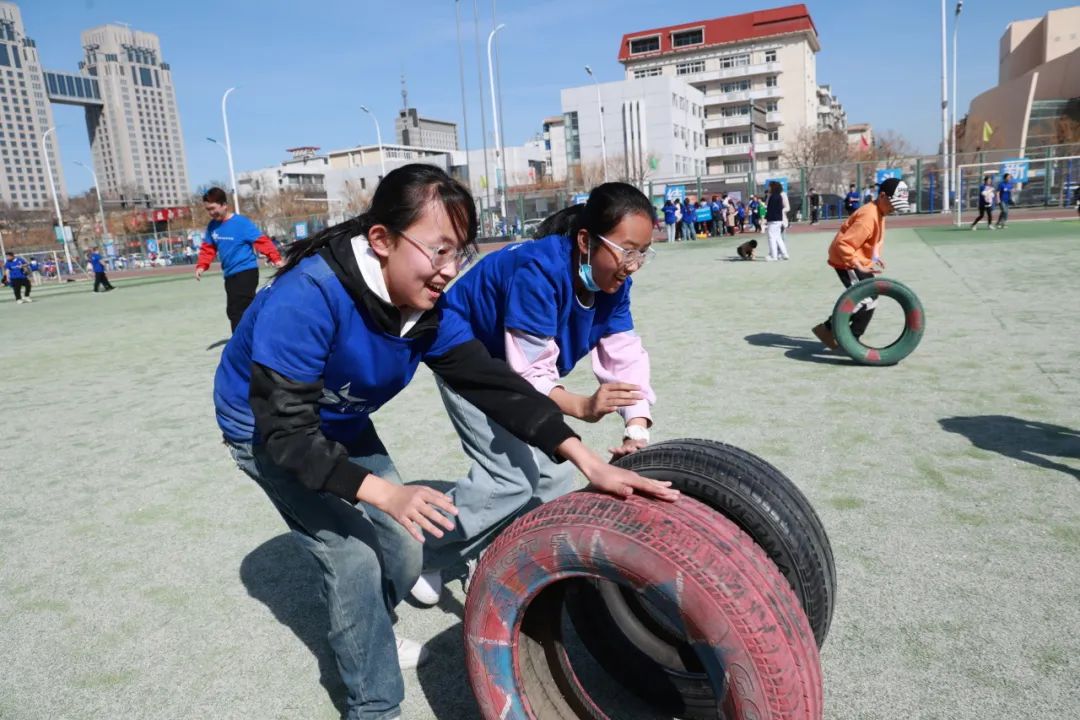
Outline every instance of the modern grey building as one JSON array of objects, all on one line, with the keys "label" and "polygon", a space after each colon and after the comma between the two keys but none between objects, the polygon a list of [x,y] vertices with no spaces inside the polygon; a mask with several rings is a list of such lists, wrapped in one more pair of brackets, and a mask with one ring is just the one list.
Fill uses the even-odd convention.
[{"label": "modern grey building", "polygon": [[100,103],[86,103],[86,122],[95,165],[103,196],[110,199],[164,206],[185,204],[189,194],[188,176],[178,108],[169,64],[164,61],[158,36],[117,25],[103,25],[83,32],[81,37],[85,55],[79,67],[84,76],[95,82],[100,92]]},{"label": "modern grey building", "polygon": [[46,209],[52,207],[46,159],[51,165],[59,196],[67,196],[56,133],[45,134],[54,124],[50,102],[83,107],[95,170],[104,200],[156,207],[185,204],[189,195],[187,170],[179,116],[169,65],[162,61],[158,36],[117,25],[105,25],[82,32],[84,58],[77,73],[45,70],[41,65],[34,40],[27,37],[18,5],[0,1],[0,201],[21,209]]},{"label": "modern grey building", "polygon": [[58,193],[64,197],[66,190],[60,167],[61,159],[55,133],[50,133],[42,145],[43,134],[54,124],[50,101],[45,89],[45,80],[34,41],[26,36],[18,5],[0,1],[0,202],[18,209],[44,209],[52,206],[45,154],[54,169]]},{"label": "modern grey building", "polygon": [[397,144],[406,146],[438,149],[443,150],[459,150],[456,123],[426,118],[419,116],[416,108],[406,108],[401,110],[395,121],[395,131]]}]

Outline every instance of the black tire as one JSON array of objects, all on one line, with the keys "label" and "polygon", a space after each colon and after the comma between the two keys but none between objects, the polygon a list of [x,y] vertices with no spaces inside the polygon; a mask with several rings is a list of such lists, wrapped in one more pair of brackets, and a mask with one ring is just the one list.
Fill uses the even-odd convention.
[{"label": "black tire", "polygon": [[[831,622],[836,592],[835,566],[828,538],[817,514],[801,491],[775,467],[753,454],[725,444],[709,440],[685,439],[656,443],[615,463],[647,477],[671,481],[676,488],[729,519],[759,545],[792,587],[807,616],[818,645],[823,644]],[[690,646],[634,593],[608,582],[575,582],[566,595],[566,608],[581,640],[598,662],[624,685],[667,712],[686,718],[717,718],[714,689]]]}]

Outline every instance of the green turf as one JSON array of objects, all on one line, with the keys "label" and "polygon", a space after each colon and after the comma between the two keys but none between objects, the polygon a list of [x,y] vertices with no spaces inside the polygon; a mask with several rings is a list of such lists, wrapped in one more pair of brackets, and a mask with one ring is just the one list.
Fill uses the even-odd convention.
[{"label": "green turf", "polygon": [[[637,276],[634,288],[635,323],[650,352],[657,394],[655,439],[693,436],[719,439],[758,453],[788,474],[810,496],[829,532],[837,561],[839,596],[832,631],[823,654],[828,718],[1068,718],[1080,709],[1080,376],[1079,290],[1080,254],[1075,223],[1016,223],[1003,233],[889,230],[884,253],[891,275],[912,287],[925,305],[928,326],[921,346],[898,367],[862,367],[820,349],[809,329],[828,314],[842,287],[825,262],[827,234],[791,235],[791,262],[731,262],[735,240],[658,247],[658,260]],[[0,431],[0,718],[336,718],[343,692],[325,641],[326,622],[314,566],[285,533],[285,525],[258,488],[235,469],[218,437],[210,397],[213,370],[228,330],[221,276],[118,283],[119,291],[94,296],[86,282],[36,293],[34,305],[0,302],[5,423]],[[401,634],[432,643],[436,658],[419,672],[406,673],[406,717],[469,720],[478,716],[463,679],[459,589],[439,609],[402,611]],[[426,369],[376,418],[376,424],[405,478],[454,478],[467,468]],[[616,419],[577,426],[591,446],[605,449],[620,437]],[[570,378],[571,387],[585,391],[594,383],[585,362]],[[876,333],[899,319],[882,309]]]},{"label": "green turf", "polygon": [[1008,222],[1005,228],[988,229],[984,219],[973,232],[969,227],[974,219],[973,215],[966,218],[960,227],[950,226],[934,226],[914,230],[926,243],[941,244],[969,243],[973,244],[1004,243],[1032,240],[1044,240],[1050,242],[1066,239],[1080,240],[1080,219],[1074,219],[1054,221],[1037,221],[1021,220]]}]

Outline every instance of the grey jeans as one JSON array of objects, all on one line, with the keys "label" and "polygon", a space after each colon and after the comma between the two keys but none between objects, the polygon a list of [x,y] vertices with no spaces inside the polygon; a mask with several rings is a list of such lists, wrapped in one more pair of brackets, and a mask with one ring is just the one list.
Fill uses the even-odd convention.
[{"label": "grey jeans", "polygon": [[575,467],[569,462],[556,463],[540,450],[521,441],[435,377],[445,406],[465,452],[473,462],[466,478],[460,479],[448,492],[459,511],[454,528],[440,539],[428,537],[424,545],[424,570],[431,571],[446,569],[476,555],[488,545],[502,529],[520,515],[540,505],[575,489]]},{"label": "grey jeans", "polygon": [[[422,555],[420,544],[398,523],[377,508],[361,503],[352,504],[329,493],[310,490],[285,469],[275,464],[262,446],[226,441],[237,465],[261,486],[302,546],[312,554],[322,570],[323,592],[329,611],[330,630],[328,637],[342,679],[348,690],[347,720],[381,720],[399,717],[399,706],[404,698],[404,684],[399,668],[393,627],[394,607],[407,595],[420,574]],[[354,445],[350,461],[359,463],[384,479],[401,484],[400,478],[373,426],[369,427]]]}]

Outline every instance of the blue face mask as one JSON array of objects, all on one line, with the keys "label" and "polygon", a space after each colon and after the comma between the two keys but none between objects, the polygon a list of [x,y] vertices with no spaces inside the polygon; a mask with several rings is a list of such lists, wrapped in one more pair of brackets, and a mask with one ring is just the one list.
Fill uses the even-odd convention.
[{"label": "blue face mask", "polygon": [[600,288],[596,283],[593,277],[591,265],[591,244],[590,242],[586,261],[583,263],[579,263],[579,269],[578,274],[585,288],[591,292],[599,292]]}]

